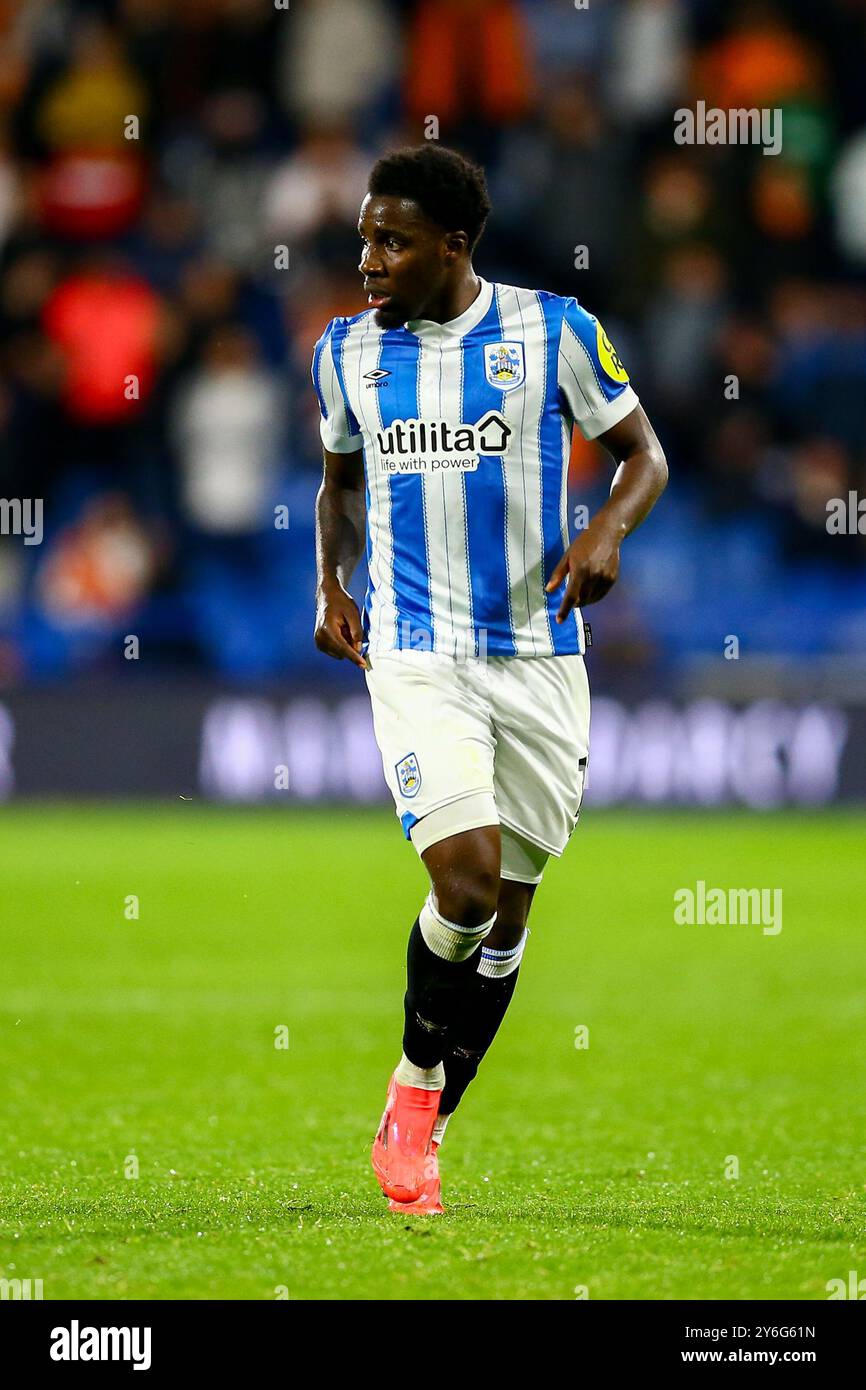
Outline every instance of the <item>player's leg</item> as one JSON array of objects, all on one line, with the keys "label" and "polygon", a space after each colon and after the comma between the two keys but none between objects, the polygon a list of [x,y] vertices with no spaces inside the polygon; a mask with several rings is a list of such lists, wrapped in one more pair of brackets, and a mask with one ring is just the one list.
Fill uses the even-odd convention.
[{"label": "player's leg", "polygon": [[417,1201],[425,1184],[433,1126],[444,1081],[443,1059],[446,1031],[460,983],[477,965],[478,951],[495,918],[500,870],[499,831],[493,789],[493,739],[486,704],[472,683],[472,674],[455,662],[428,652],[407,651],[374,658],[367,675],[376,732],[385,772],[406,837],[412,839],[419,854],[430,851],[431,889],[409,935],[402,1055],[390,1083],[386,1108],[373,1147],[372,1162],[383,1190],[396,1203]]},{"label": "player's leg", "polygon": [[524,936],[530,909],[537,885],[533,883],[524,883],[500,878],[496,920],[484,944],[485,954],[490,955],[494,952],[506,953],[517,948]]},{"label": "player's leg", "polygon": [[450,1031],[445,1065],[446,1081],[433,1134],[440,1142],[448,1119],[475,1075],[500,1026],[513,995],[527,937],[526,923],[533,894],[550,855],[560,856],[577,821],[585,779],[589,725],[589,688],[582,657],[574,655],[520,661],[496,657],[489,661],[491,709],[497,733],[494,784],[496,804],[500,820],[503,888],[498,905],[496,924],[482,947],[478,976],[471,981],[462,1002],[460,1020]]},{"label": "player's leg", "polygon": [[407,987],[404,1004],[403,1057],[396,1073],[399,1081],[440,1090],[444,1084],[443,1061],[446,1035],[455,1015],[464,984],[479,968],[481,948],[495,922],[500,880],[500,835],[498,823],[463,831],[432,843],[421,855],[431,878],[431,890],[410,935],[407,956]]},{"label": "player's leg", "polygon": [[[382,1126],[374,1144],[373,1164],[393,1211],[427,1214],[442,1213],[437,1155],[439,1140],[434,1132],[438,1103],[445,1081],[443,1055],[469,979],[477,972],[481,948],[494,920],[499,887],[500,853],[498,824],[473,825],[474,820],[484,821],[491,815],[489,796],[461,798],[418,822],[413,838],[431,877],[430,893],[411,931],[407,955],[407,986],[404,1002],[403,1054],[394,1074]],[[382,1154],[382,1133],[393,1136],[391,1155]],[[413,1199],[408,1188],[418,1186],[417,1194]]]},{"label": "player's leg", "polygon": [[[410,934],[407,952],[407,985],[404,1001],[403,1051],[391,1081],[385,1112],[373,1147],[372,1164],[393,1210],[437,1213],[442,1211],[434,1129],[445,1078],[443,1062],[449,1031],[459,1014],[461,997],[478,968],[481,948],[494,922],[499,885],[500,849],[498,824],[482,824],[434,841],[422,855],[431,877],[431,889]],[[437,821],[439,832],[468,818],[463,799],[447,807]],[[477,798],[476,817],[488,816],[485,798]]]},{"label": "player's leg", "polygon": [[548,854],[503,826],[501,835],[503,876],[500,880],[496,920],[482,947],[476,973],[467,983],[459,1001],[459,1012],[450,1029],[444,1065],[446,1078],[434,1131],[437,1143],[441,1142],[448,1122],[496,1037],[513,997],[528,936],[527,923],[532,903]]}]

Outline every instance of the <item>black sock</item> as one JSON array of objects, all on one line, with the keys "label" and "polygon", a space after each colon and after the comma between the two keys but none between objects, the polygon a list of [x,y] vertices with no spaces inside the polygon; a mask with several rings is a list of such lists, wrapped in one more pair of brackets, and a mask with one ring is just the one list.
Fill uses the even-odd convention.
[{"label": "black sock", "polygon": [[477,973],[462,994],[457,1017],[449,1030],[444,1061],[446,1082],[440,1101],[439,1114],[451,1114],[455,1110],[466,1089],[474,1078],[482,1059],[491,1045],[504,1018],[514,992],[519,971],[519,967],[503,978],[488,978]]},{"label": "black sock", "polygon": [[403,1039],[403,1051],[410,1062],[419,1067],[432,1068],[442,1062],[446,1049],[447,1032],[457,1015],[465,985],[477,970],[480,946],[466,960],[459,962],[444,960],[431,951],[424,938],[417,918],[410,934],[407,953],[407,988],[404,1000],[405,1021]]}]

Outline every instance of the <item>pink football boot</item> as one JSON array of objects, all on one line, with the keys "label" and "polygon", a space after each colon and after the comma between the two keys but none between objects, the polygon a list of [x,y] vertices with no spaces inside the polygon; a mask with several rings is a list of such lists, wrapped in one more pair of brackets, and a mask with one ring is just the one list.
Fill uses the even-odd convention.
[{"label": "pink football boot", "polygon": [[390,1199],[389,1208],[392,1212],[414,1214],[444,1214],[445,1210],[441,1202],[440,1181],[437,1152],[439,1146],[436,1141],[431,1141],[431,1149],[425,1164],[425,1179],[419,1198],[412,1202],[400,1202]]},{"label": "pink football boot", "polygon": [[[420,1199],[428,1181],[428,1160],[431,1155],[432,1130],[437,1116],[441,1092],[399,1084],[392,1075],[389,1085],[385,1109],[371,1152],[372,1167],[386,1196],[399,1204],[414,1203]],[[438,1171],[436,1181],[438,1196]]]}]

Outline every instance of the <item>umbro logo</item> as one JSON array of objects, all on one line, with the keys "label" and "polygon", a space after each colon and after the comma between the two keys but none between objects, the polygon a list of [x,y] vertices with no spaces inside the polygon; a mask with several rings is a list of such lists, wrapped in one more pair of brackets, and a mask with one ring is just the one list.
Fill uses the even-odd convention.
[{"label": "umbro logo", "polygon": [[364,379],[368,382],[367,390],[385,384],[384,379],[390,376],[391,372],[385,369],[378,368],[370,371],[364,374]]}]

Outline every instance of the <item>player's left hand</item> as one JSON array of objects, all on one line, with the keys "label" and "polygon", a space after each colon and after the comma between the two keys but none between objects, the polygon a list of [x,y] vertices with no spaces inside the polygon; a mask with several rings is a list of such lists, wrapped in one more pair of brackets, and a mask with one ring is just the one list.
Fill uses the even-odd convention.
[{"label": "player's left hand", "polygon": [[618,577],[620,561],[620,543],[602,528],[596,528],[591,524],[576,537],[556,566],[546,585],[546,592],[553,592],[568,575],[568,582],[557,616],[557,622],[562,623],[574,607],[582,607],[598,601],[606,595]]}]

